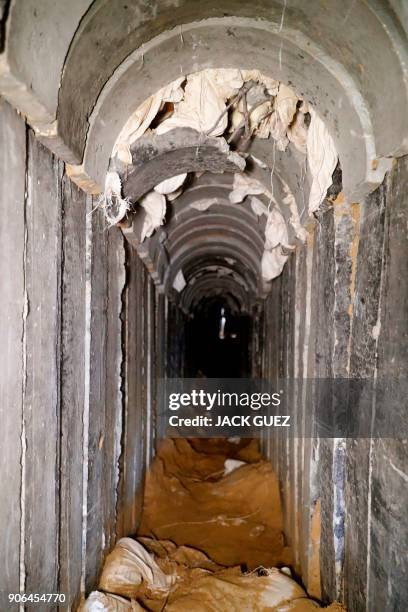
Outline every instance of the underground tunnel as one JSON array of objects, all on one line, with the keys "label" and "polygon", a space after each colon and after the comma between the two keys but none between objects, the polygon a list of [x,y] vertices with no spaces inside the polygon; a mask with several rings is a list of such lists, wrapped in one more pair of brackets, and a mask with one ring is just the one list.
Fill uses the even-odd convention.
[{"label": "underground tunnel", "polygon": [[[0,410],[3,433],[0,455],[0,610],[154,611],[347,610],[351,612],[404,612],[408,607],[408,462],[406,419],[408,284],[408,8],[405,0],[217,0],[92,1],[0,0],[0,155],[1,181]],[[162,409],[163,389],[215,391],[225,387],[229,391],[277,391],[292,426],[216,433],[208,425],[173,432]],[[216,410],[203,410],[210,421]]]}]

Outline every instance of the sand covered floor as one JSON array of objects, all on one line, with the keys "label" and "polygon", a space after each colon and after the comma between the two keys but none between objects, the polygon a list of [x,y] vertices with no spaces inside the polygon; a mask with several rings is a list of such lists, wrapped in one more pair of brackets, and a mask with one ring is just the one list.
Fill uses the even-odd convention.
[{"label": "sand covered floor", "polygon": [[[128,610],[148,610],[154,612],[238,612],[289,611],[298,612],[321,609],[318,603],[308,598],[306,592],[290,575],[291,551],[285,543],[278,482],[269,462],[262,459],[256,441],[167,439],[162,443],[146,477],[142,519],[136,538],[122,538],[107,558],[102,573],[98,591],[92,592],[81,610],[93,611],[124,612]],[[333,603],[328,609],[334,612],[344,609]]]}]

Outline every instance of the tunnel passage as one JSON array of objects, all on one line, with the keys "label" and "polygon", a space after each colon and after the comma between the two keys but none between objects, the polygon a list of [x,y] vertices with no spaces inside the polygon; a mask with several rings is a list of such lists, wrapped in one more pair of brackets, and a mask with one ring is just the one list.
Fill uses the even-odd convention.
[{"label": "tunnel passage", "polygon": [[[114,144],[105,186],[104,212],[109,223],[119,223],[127,240],[144,262],[159,289],[174,305],[167,316],[170,335],[167,358],[169,376],[227,377],[262,376],[272,379],[308,376],[309,342],[315,343],[316,363],[311,369],[316,377],[345,376],[353,368],[350,305],[342,312],[356,286],[356,248],[366,248],[359,243],[360,210],[345,197],[343,186],[350,178],[341,165],[345,150],[339,152],[324,123],[296,92],[257,71],[219,69],[194,73],[167,85],[139,107]],[[350,536],[346,541],[345,497],[354,493],[347,491],[345,442],[342,438],[314,443],[288,441],[286,452],[294,456],[283,464],[278,444],[267,438],[263,440],[264,451],[281,470],[284,530],[294,554],[291,568],[314,596],[327,602],[342,598],[347,580],[351,586],[355,577],[344,578],[344,549],[357,545]],[[217,112],[209,116],[194,92],[213,86]],[[314,401],[306,394],[298,408],[303,421],[307,422]],[[176,92],[186,107],[162,104]],[[154,101],[163,114],[149,114]],[[316,481],[326,482],[320,494],[316,495]],[[306,480],[300,466],[295,467],[298,461],[308,466]],[[316,577],[317,566],[329,568]],[[262,112],[255,120],[252,115],[262,106]],[[148,124],[151,128],[146,135],[141,134]]]},{"label": "tunnel passage", "polygon": [[192,319],[186,330],[186,354],[185,359],[186,365],[185,372],[187,377],[194,378],[204,377],[213,378],[245,378],[250,376],[250,343],[251,323],[249,315],[241,311],[238,305],[226,296],[221,295],[219,297],[202,299],[192,313]]},{"label": "tunnel passage", "polygon": [[[5,288],[0,300],[0,327],[4,336],[0,411],[5,436],[0,459],[3,487],[0,508],[0,547],[0,592],[65,592],[71,610],[98,585],[103,562],[120,538],[137,532],[141,516],[140,488],[156,451],[157,380],[218,367],[210,357],[200,364],[195,345],[209,342],[208,355],[241,339],[239,362],[227,359],[236,374],[279,379],[406,377],[407,262],[407,13],[404,2],[393,0],[309,1],[176,0],[111,2],[103,0],[71,0],[68,8],[50,0],[0,2],[0,124],[2,147],[0,267]],[[361,419],[361,438],[288,439],[277,444],[265,434],[261,447],[279,480],[284,535],[293,553],[292,568],[312,596],[325,602],[341,599],[351,611],[407,609],[406,442],[395,437],[372,438],[372,428],[389,420],[389,404],[380,393]],[[288,393],[302,435],[315,417],[317,400],[304,387]],[[219,332],[225,315],[224,338],[196,340],[211,318]],[[333,392],[324,398],[340,412],[347,408]],[[199,112],[184,113],[189,91]],[[193,93],[204,76],[207,90],[201,97]],[[394,420],[402,419],[403,407],[393,411]],[[236,339],[228,323],[238,323]]]}]

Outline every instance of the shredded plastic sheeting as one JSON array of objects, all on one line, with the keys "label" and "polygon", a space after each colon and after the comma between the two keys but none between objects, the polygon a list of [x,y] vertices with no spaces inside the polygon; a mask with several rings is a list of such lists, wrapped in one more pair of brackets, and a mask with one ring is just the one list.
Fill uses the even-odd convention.
[{"label": "shredded plastic sheeting", "polygon": [[318,116],[314,110],[310,109],[311,120],[307,135],[307,159],[312,178],[312,182],[309,197],[309,213],[311,214],[317,211],[324,199],[328,189],[332,183],[332,176],[338,161],[338,155],[333,141],[324,123]]},{"label": "shredded plastic sheeting", "polygon": [[289,220],[295,232],[296,236],[301,242],[305,242],[307,237],[307,231],[301,224],[298,208],[295,198],[288,185],[281,179],[283,191],[285,195],[282,199],[283,204],[289,207],[291,215]]},{"label": "shredded plastic sheeting", "polygon": [[166,195],[166,199],[170,202],[174,200],[180,196],[183,192],[183,186],[180,187],[180,188]]},{"label": "shredded plastic sheeting", "polygon": [[267,90],[269,94],[273,96],[277,94],[279,86],[279,82],[271,78],[264,75],[258,70],[241,70],[240,72],[245,82],[250,81],[255,81],[259,83],[264,85]]},{"label": "shredded plastic sheeting", "polygon": [[151,191],[139,201],[140,204],[146,213],[141,235],[141,239],[142,243],[146,237],[150,237],[157,228],[163,224],[166,212],[166,200],[165,196],[154,191]]},{"label": "shredded plastic sheeting", "polygon": [[275,109],[283,129],[285,132],[292,122],[296,112],[297,104],[299,99],[293,90],[289,87],[281,83],[275,100]]},{"label": "shredded plastic sheeting", "polygon": [[295,146],[301,153],[306,154],[307,150],[307,128],[305,122],[305,117],[302,112],[298,111],[295,116],[292,124],[288,127],[287,132],[287,136],[289,141],[293,143]]},{"label": "shredded plastic sheeting", "polygon": [[183,291],[186,285],[186,282],[184,276],[183,271],[180,269],[177,273],[174,279],[173,284],[173,288],[179,293]]},{"label": "shredded plastic sheeting", "polygon": [[248,111],[248,126],[251,132],[260,138],[264,139],[269,137],[269,131],[268,117],[272,111],[273,99],[268,93],[264,85],[260,84],[256,85],[252,82],[249,87],[244,99],[243,97],[237,102],[232,111],[230,117],[230,133],[245,125],[245,112]]},{"label": "shredded plastic sheeting", "polygon": [[[252,71],[232,69],[208,69],[188,76],[183,99],[175,107],[173,115],[161,123],[156,130],[159,135],[177,127],[188,127],[213,136],[221,136],[226,130],[228,126],[227,101],[234,97],[245,82],[254,81],[271,96],[278,93],[278,82],[262,75],[259,71]],[[251,115],[251,128],[257,128],[257,136],[264,138],[269,137],[269,128],[265,133],[265,127],[263,123],[258,124],[260,118],[270,109],[271,101],[266,102],[262,107],[255,108],[255,103],[249,98],[248,111],[254,109]],[[232,127],[236,127],[243,118],[242,109],[242,101],[233,112]]]},{"label": "shredded plastic sheeting", "polygon": [[[233,203],[242,202],[247,196],[251,194],[251,208],[257,216],[266,215],[265,237],[264,250],[261,262],[261,272],[263,280],[270,281],[280,275],[289,256],[281,248],[294,249],[293,245],[289,244],[287,224],[277,205],[276,200],[263,184],[243,173],[235,173],[233,181],[233,187],[228,199]],[[284,193],[283,203],[289,206],[291,213],[290,221],[295,230],[296,236],[303,241],[306,239],[306,231],[301,227],[296,202],[288,186],[283,183]],[[267,195],[274,206],[271,211],[256,195]]]},{"label": "shredded plastic sheeting", "polygon": [[[132,164],[130,147],[155,121],[153,129],[158,135],[178,127],[189,127],[203,134],[225,138],[239,149],[240,137],[244,143],[255,137],[274,140],[273,147],[284,152],[290,143],[306,157],[312,179],[307,213],[312,214],[318,210],[332,182],[332,177],[338,158],[334,143],[325,125],[308,103],[300,98],[291,87],[265,76],[256,70],[222,69],[206,69],[200,72],[181,77],[148,98],[133,114],[120,133],[113,152],[126,164]],[[270,191],[259,181],[244,172],[234,174],[233,185],[229,198],[232,204],[242,203],[247,196],[251,196],[250,205],[257,217],[266,216],[265,246],[260,267],[263,279],[269,281],[280,275],[288,258],[286,249],[291,248],[283,226],[287,224],[282,215],[278,221],[271,217],[269,209],[272,204],[281,211],[288,207],[290,214],[289,222],[298,240],[305,242],[307,235],[301,221],[296,199],[287,184],[282,181],[284,197],[277,203],[272,186]],[[138,203],[147,211],[142,233],[142,241],[153,233],[165,221],[166,201],[172,201],[182,193],[186,177],[184,173],[161,182]],[[120,180],[117,174],[109,172],[103,205],[109,225],[114,225],[126,217],[130,202],[122,198]],[[208,209],[216,199],[191,203],[190,207],[202,212]],[[265,169],[267,165],[251,155],[256,164]],[[185,285],[181,282],[176,281],[176,291],[182,291]],[[264,195],[270,200],[267,207],[258,196]],[[309,128],[306,119],[307,112],[311,117]],[[272,185],[273,167],[270,179]]]},{"label": "shredded plastic sheeting", "polygon": [[249,155],[249,156],[252,161],[261,168],[263,169],[267,169],[268,167],[268,165],[264,162],[252,154]]},{"label": "shredded plastic sheeting", "polygon": [[[270,96],[278,94],[279,82],[263,75],[257,70],[221,69],[207,69],[200,72],[186,76],[182,76],[157,92],[142,103],[131,116],[122,129],[113,149],[112,156],[117,155],[121,161],[127,164],[132,164],[130,145],[143,135],[150,126],[166,102],[172,102],[175,107],[173,114],[162,122],[155,131],[159,134],[176,127],[188,127],[217,136],[224,133],[228,124],[228,115],[223,116],[217,125],[214,125],[219,117],[226,109],[226,101],[235,96],[245,82],[254,81],[265,87]],[[185,89],[181,86],[186,82]]]}]

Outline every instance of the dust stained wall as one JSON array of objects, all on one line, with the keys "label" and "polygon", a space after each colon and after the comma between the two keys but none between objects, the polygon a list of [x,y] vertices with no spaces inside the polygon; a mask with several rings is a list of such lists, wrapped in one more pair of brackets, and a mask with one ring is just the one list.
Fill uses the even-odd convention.
[{"label": "dust stained wall", "polygon": [[[163,302],[159,308],[154,287],[141,261],[127,249],[119,229],[107,230],[99,211],[94,211],[96,203],[73,185],[64,173],[64,166],[43,147],[18,115],[0,99],[0,209],[0,273],[1,277],[0,316],[1,341],[0,366],[4,374],[0,381],[0,419],[2,426],[0,469],[2,491],[0,509],[0,550],[0,592],[65,592],[70,606],[74,610],[82,591],[94,588],[103,559],[118,537],[136,531],[141,501],[137,498],[147,457],[152,451],[152,432],[148,427],[149,411],[154,410],[153,376],[156,365],[155,340],[148,335],[152,320],[163,317]],[[0,609],[9,609],[8,602],[1,602]]]},{"label": "dust stained wall", "polygon": [[[298,378],[331,377],[377,378],[390,377],[406,378],[408,373],[408,289],[407,272],[408,248],[408,158],[404,157],[395,162],[382,185],[359,205],[349,205],[340,198],[332,206],[327,201],[306,244],[291,257],[281,277],[274,281],[271,293],[266,302],[263,320],[264,327],[263,374],[273,379],[288,376]],[[407,475],[404,471],[407,461],[407,441],[387,439],[318,439],[306,438],[280,440],[277,444],[265,438],[264,447],[277,470],[281,483],[287,536],[294,549],[297,570],[311,593],[326,600],[342,599],[350,611],[375,610],[390,611],[406,609],[408,581],[406,562],[408,523],[406,508],[408,504]],[[313,398],[299,386],[297,396],[289,397],[296,409],[296,419],[301,431],[306,433],[318,401],[331,401],[339,411],[347,408],[334,397]],[[369,417],[374,424],[387,416],[387,400],[377,397]]]}]

